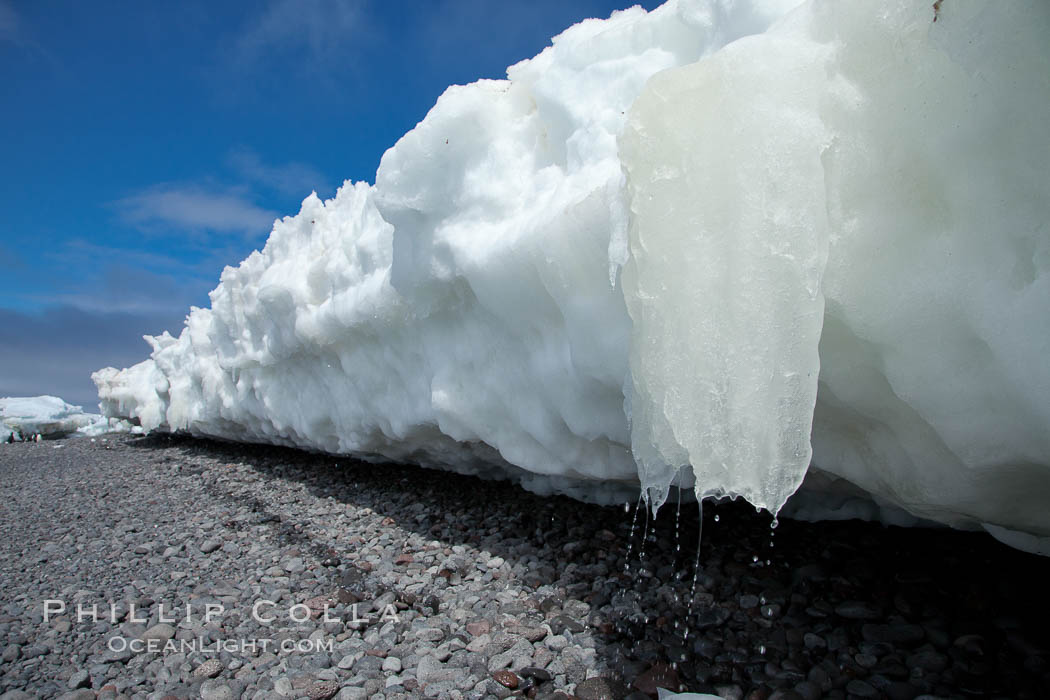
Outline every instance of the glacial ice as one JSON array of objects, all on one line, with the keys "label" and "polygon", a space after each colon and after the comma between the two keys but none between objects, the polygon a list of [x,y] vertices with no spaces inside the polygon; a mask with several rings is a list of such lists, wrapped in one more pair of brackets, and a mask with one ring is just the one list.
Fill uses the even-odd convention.
[{"label": "glacial ice", "polygon": [[801,483],[800,517],[859,492],[900,515],[988,531],[1012,545],[1038,551],[1050,538],[1050,143],[1050,6],[1034,1],[1007,3],[950,0],[935,13],[928,0],[784,1],[673,0],[651,12],[635,8],[570,27],[539,55],[508,68],[508,79],[450,87],[422,122],[383,155],[374,184],[348,182],[328,202],[310,195],[297,216],[278,220],[264,248],[224,272],[208,309],[192,309],[181,335],[150,337],[152,356],[133,368],[94,373],[105,416],[137,419],[146,430],[169,430],[510,477],[535,491],[614,503],[641,486],[655,508],[673,484],[706,495],[739,495],[776,513]]}]

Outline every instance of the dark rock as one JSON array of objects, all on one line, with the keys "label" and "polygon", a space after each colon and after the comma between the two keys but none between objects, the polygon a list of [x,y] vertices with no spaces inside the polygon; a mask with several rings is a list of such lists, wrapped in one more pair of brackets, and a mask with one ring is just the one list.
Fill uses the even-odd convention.
[{"label": "dark rock", "polygon": [[863,698],[879,698],[881,693],[868,683],[861,680],[855,679],[848,682],[846,686],[847,693]]},{"label": "dark rock", "polygon": [[820,700],[821,696],[821,689],[814,683],[808,680],[797,684],[795,687],[795,692],[804,700]]},{"label": "dark rock", "polygon": [[769,700],[805,700],[803,696],[802,696],[794,690],[788,689],[775,689],[769,696]]},{"label": "dark rock", "polygon": [[917,651],[907,657],[906,664],[909,668],[919,668],[927,672],[933,672],[938,673],[943,671],[949,666],[949,658],[943,654],[931,648],[924,648]]},{"label": "dark rock", "polygon": [[50,649],[43,645],[30,645],[22,648],[21,653],[23,659],[31,659],[44,656],[50,653]]},{"label": "dark rock", "polygon": [[562,634],[566,629],[573,633],[579,633],[584,631],[585,626],[565,615],[557,615],[549,623],[553,634],[558,635]]},{"label": "dark rock", "polygon": [[869,623],[862,626],[862,635],[865,640],[873,642],[884,642],[892,644],[913,644],[922,640],[925,635],[923,628],[915,624],[903,623],[893,623],[887,624]]},{"label": "dark rock", "polygon": [[808,649],[822,650],[827,648],[827,644],[823,637],[820,636],[811,632],[806,632],[803,637],[805,647]]},{"label": "dark rock", "polygon": [[365,577],[365,573],[359,568],[354,567],[344,570],[340,578],[340,582],[343,587],[351,589],[356,588],[362,581]]},{"label": "dark rock", "polygon": [[909,683],[901,681],[892,681],[880,690],[890,700],[913,700],[919,695],[920,690],[913,685]]},{"label": "dark rock", "polygon": [[835,607],[835,614],[846,619],[853,620],[879,620],[882,616],[882,611],[876,607],[866,602],[860,601],[847,601]]},{"label": "dark rock", "polygon": [[720,627],[731,617],[731,612],[727,609],[717,605],[713,605],[708,607],[695,616],[692,626],[699,631]]},{"label": "dark rock", "polygon": [[551,681],[553,678],[552,674],[547,670],[536,667],[525,667],[518,670],[519,675],[525,678],[532,678],[539,682]]},{"label": "dark rock", "polygon": [[89,672],[85,669],[80,669],[72,674],[68,680],[67,687],[71,689],[77,689],[89,686],[90,684],[90,679]]},{"label": "dark rock", "polygon": [[561,607],[564,601],[562,598],[555,596],[550,596],[540,601],[540,610],[545,613],[548,613],[557,608]]},{"label": "dark rock", "polygon": [[659,662],[654,664],[646,671],[633,680],[631,686],[642,692],[655,696],[660,688],[676,692],[681,691],[681,684],[676,669],[665,663]]}]

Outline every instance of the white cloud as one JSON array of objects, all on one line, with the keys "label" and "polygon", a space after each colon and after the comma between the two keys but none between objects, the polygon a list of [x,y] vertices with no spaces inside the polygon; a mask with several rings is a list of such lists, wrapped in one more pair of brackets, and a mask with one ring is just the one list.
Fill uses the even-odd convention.
[{"label": "white cloud", "polygon": [[250,21],[236,40],[235,48],[237,60],[245,64],[255,63],[271,57],[275,54],[304,53],[314,63],[326,63],[345,52],[359,33],[364,22],[362,3],[357,0],[273,0],[262,13]]},{"label": "white cloud", "polygon": [[222,193],[211,192],[193,186],[159,185],[138,194],[119,200],[115,204],[122,218],[128,223],[147,231],[160,227],[177,229],[187,232],[209,231],[226,233],[263,234],[268,232],[277,216],[276,212],[261,208],[240,195],[232,192]]},{"label": "white cloud", "polygon": [[308,164],[297,162],[291,162],[281,165],[272,165],[264,163],[255,151],[243,148],[231,152],[228,157],[228,164],[246,180],[284,194],[304,198],[312,189],[321,194],[328,193],[330,189],[325,177],[317,170]]}]

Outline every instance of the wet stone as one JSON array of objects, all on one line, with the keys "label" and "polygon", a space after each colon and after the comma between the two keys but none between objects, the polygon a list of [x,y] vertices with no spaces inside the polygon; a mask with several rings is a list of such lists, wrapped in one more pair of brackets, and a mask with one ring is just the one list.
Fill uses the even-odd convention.
[{"label": "wet stone", "polygon": [[501,685],[512,690],[518,688],[519,684],[519,679],[517,675],[510,671],[503,670],[499,670],[492,673],[492,678]]}]

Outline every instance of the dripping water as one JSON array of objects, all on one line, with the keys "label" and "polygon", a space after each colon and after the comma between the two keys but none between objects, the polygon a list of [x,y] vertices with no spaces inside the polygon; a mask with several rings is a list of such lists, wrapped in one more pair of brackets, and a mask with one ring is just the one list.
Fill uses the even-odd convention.
[{"label": "dripping water", "polygon": [[[681,476],[682,473],[680,469],[678,476],[678,493],[675,522],[675,551],[672,570],[678,573],[679,559],[681,549],[680,540],[680,524],[682,493]],[[673,595],[675,607],[679,604],[680,600],[677,586],[675,586]],[[673,624],[675,630],[677,631],[679,627],[679,622],[677,614]]]},{"label": "dripping water", "polygon": [[681,549],[680,544],[680,522],[682,495],[681,478],[681,470],[679,476],[678,493],[676,513],[675,532],[675,553],[674,557],[673,568],[677,570],[679,554]]},{"label": "dripping water", "polygon": [[[634,534],[635,532],[638,516],[638,510],[641,506],[643,495],[640,493],[637,504],[636,502],[634,515],[632,519],[628,542],[626,558],[624,569],[625,574],[629,573]],[[629,509],[629,504],[625,504],[625,509]]]},{"label": "dripping water", "polygon": [[645,511],[646,515],[643,530],[639,552],[639,568],[644,569],[645,550],[649,534],[651,511],[649,500],[647,497]]},{"label": "dripping water", "polygon": [[[700,552],[702,541],[703,519],[703,498],[698,498],[699,514],[699,525],[697,543],[694,565],[694,572],[690,591],[690,595],[687,613],[687,620],[691,619],[695,601],[696,590],[699,573]],[[683,636],[683,642],[687,641],[689,637],[689,628],[687,623]]]}]

